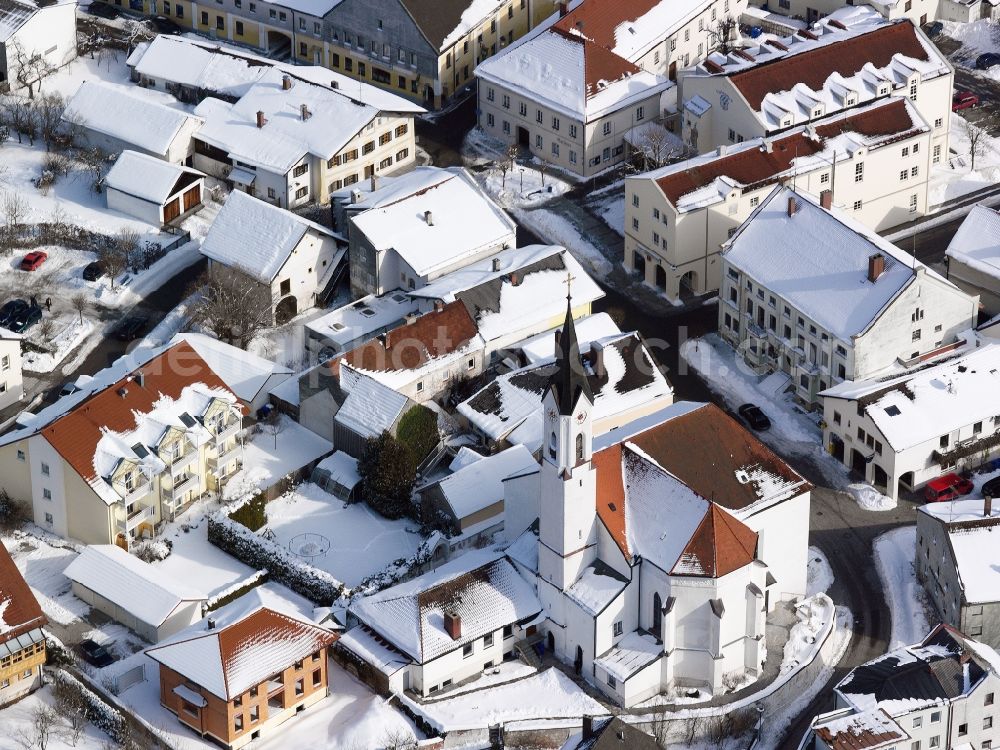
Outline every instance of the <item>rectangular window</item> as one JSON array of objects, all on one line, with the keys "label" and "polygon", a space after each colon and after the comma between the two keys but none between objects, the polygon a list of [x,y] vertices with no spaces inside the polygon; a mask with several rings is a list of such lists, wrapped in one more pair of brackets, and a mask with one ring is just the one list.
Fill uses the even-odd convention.
[{"label": "rectangular window", "polygon": [[322,683],[322,670],[318,669],[312,672],[312,687],[319,687]]},{"label": "rectangular window", "polygon": [[622,621],[617,621],[613,623],[613,637],[621,636],[623,632],[623,625]]},{"label": "rectangular window", "polygon": [[300,678],[300,679],[296,680],[294,688],[294,693],[297,697],[304,694],[304,680]]},{"label": "rectangular window", "polygon": [[473,654],[474,646],[472,642],[464,644],[462,651],[463,658],[467,658]]},{"label": "rectangular window", "polygon": [[51,500],[52,499],[52,495],[51,490],[47,488],[43,488],[43,498],[47,500]]},{"label": "rectangular window", "polygon": [[860,162],[855,165],[855,174],[854,181],[859,182],[863,181],[864,175],[864,166],[863,162]]},{"label": "rectangular window", "polygon": [[237,714],[234,718],[234,732],[242,732],[244,725],[243,714]]},{"label": "rectangular window", "polygon": [[494,633],[489,633],[483,636],[483,647],[488,648],[492,647],[494,643]]},{"label": "rectangular window", "polygon": [[569,127],[569,137],[575,139],[577,136],[578,131],[577,129],[577,125],[571,124]]},{"label": "rectangular window", "polygon": [[235,33],[240,36],[244,35],[244,24],[240,21],[235,21]]}]

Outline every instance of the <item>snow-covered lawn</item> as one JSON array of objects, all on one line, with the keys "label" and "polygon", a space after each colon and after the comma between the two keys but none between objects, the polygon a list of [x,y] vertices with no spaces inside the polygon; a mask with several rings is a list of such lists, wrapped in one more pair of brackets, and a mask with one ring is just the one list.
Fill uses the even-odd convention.
[{"label": "snow-covered lawn", "polygon": [[251,492],[269,487],[288,474],[331,452],[331,443],[282,414],[280,418],[281,430],[276,437],[265,430],[253,436],[245,444],[243,458],[244,468],[235,474],[225,486],[223,494],[226,499],[234,499]]},{"label": "snow-covered lawn", "polygon": [[916,579],[914,560],[916,544],[916,526],[906,526],[889,531],[874,540],[874,550],[877,570],[882,584],[883,593],[891,614],[891,635],[888,650],[917,642],[926,636],[930,629],[927,615],[930,609],[925,593]]},{"label": "snow-covered lawn", "polygon": [[436,694],[431,702],[438,700],[445,700],[462,694],[498,686],[536,674],[537,669],[520,661],[506,661],[486,672],[482,673],[480,677],[472,681]]},{"label": "snow-covered lawn", "polygon": [[25,371],[46,373],[52,372],[59,363],[94,330],[94,324],[90,318],[82,318],[73,313],[55,320],[54,334],[47,341],[43,341],[37,325],[30,329],[26,336],[28,340],[48,350],[44,352],[26,351],[23,357],[23,367]]},{"label": "snow-covered lawn", "polygon": [[428,720],[431,725],[440,731],[483,728],[499,723],[518,720],[568,718],[577,719],[585,715],[605,715],[607,710],[578,687],[558,669],[551,668],[531,677],[508,684],[458,696],[428,704],[419,704],[404,695],[401,700]]},{"label": "snow-covered lawn", "polygon": [[77,555],[74,546],[63,542],[36,527],[27,526],[24,531],[19,531],[3,538],[3,542],[34,593],[47,617],[58,624],[67,625],[88,614],[89,607],[72,594],[70,581],[64,575],[64,570]]},{"label": "snow-covered lawn", "polygon": [[302,538],[297,536],[306,533],[320,534],[330,542],[329,551],[324,555],[307,560],[312,565],[326,571],[350,587],[357,586],[366,576],[379,571],[396,560],[409,557],[416,552],[423,539],[412,520],[386,520],[363,503],[347,504],[311,483],[305,483],[289,494],[267,504],[268,528],[273,532],[276,542],[295,554]]},{"label": "snow-covered lawn", "polygon": [[807,595],[812,596],[819,593],[826,593],[834,582],[834,576],[827,559],[823,552],[817,547],[811,546],[808,551],[809,557],[807,565]]},{"label": "snow-covered lawn", "polygon": [[[45,686],[29,696],[3,709],[0,713],[0,724],[2,728],[0,735],[0,750],[22,750],[39,746],[32,724],[33,715],[37,709],[44,705],[55,710],[55,701],[51,686]],[[61,717],[47,744],[43,747],[47,750],[95,750],[112,745],[110,739],[105,733],[88,723],[75,743],[69,731],[69,724]]]},{"label": "snow-covered lawn", "polygon": [[743,403],[753,403],[759,406],[771,420],[771,430],[753,434],[782,455],[793,454],[813,459],[834,487],[844,487],[847,483],[847,470],[823,450],[818,422],[820,415],[806,413],[795,403],[791,394],[783,393],[788,377],[780,372],[758,377],[721,337],[713,333],[700,338],[687,340],[681,344],[680,351],[683,360],[701,376],[712,390],[723,398],[727,406],[734,411]]},{"label": "snow-covered lawn", "polygon": [[995,138],[983,133],[979,142],[975,159],[975,171],[972,170],[973,162],[967,121],[959,113],[952,113],[950,120],[950,149],[955,155],[932,168],[929,184],[928,202],[932,206],[990,186],[1000,181],[1000,142]]},{"label": "snow-covered lawn", "polygon": [[486,167],[485,171],[479,174],[487,192],[505,208],[538,206],[571,189],[572,185],[560,176],[554,176],[548,168],[543,172],[538,168],[541,163],[536,157],[528,161],[518,160],[504,173],[498,165],[510,165],[510,159],[506,152],[508,145],[487,135],[477,126],[466,135],[462,149],[464,160],[470,166]]}]

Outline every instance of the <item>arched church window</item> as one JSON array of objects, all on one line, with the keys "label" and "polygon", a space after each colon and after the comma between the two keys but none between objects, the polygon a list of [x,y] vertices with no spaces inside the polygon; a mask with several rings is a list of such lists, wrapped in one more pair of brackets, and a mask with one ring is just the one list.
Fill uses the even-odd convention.
[{"label": "arched church window", "polygon": [[584,439],[583,434],[577,434],[576,439],[576,459],[578,462],[583,460],[584,456]]},{"label": "arched church window", "polygon": [[557,437],[555,431],[553,431],[550,436],[549,449],[550,458],[555,459],[557,452]]}]

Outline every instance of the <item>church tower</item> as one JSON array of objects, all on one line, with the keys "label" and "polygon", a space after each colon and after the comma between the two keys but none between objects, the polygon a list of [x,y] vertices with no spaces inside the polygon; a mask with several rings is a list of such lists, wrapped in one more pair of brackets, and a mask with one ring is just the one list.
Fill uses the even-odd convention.
[{"label": "church tower", "polygon": [[592,415],[594,399],[588,377],[588,367],[581,355],[568,293],[566,317],[556,345],[556,369],[549,381],[543,399],[543,438],[540,485],[539,552],[539,577],[561,590],[566,590],[596,557],[597,543],[596,512],[596,473],[591,464],[592,450]]}]

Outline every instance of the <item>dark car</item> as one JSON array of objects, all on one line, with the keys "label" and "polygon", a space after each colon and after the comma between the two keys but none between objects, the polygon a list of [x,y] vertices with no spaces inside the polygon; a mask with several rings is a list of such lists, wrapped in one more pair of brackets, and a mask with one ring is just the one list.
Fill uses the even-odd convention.
[{"label": "dark car", "polygon": [[943,30],[943,22],[937,21],[930,24],[926,27],[926,32],[929,37],[933,38],[939,35]]},{"label": "dark car", "polygon": [[87,13],[96,16],[109,19],[113,19],[118,17],[122,14],[122,10],[116,6],[106,2],[92,2],[85,9]]},{"label": "dark car", "polygon": [[104,265],[99,261],[95,261],[88,264],[83,270],[83,279],[87,281],[96,281],[105,275]]},{"label": "dark car", "polygon": [[92,665],[99,668],[107,667],[115,661],[110,652],[103,646],[90,639],[86,639],[80,643],[79,648],[85,660]]},{"label": "dark car", "polygon": [[12,323],[7,327],[12,331],[19,334],[24,333],[30,328],[42,319],[42,310],[40,306],[29,306],[28,308],[18,313],[14,318]]},{"label": "dark car", "polygon": [[749,403],[741,405],[738,409],[738,413],[743,420],[753,429],[757,431],[765,431],[771,428],[771,424],[769,419],[758,406]]},{"label": "dark car", "polygon": [[165,34],[178,35],[183,33],[184,29],[172,20],[162,16],[156,16],[148,20],[158,34]]},{"label": "dark car", "polygon": [[120,341],[131,341],[140,337],[145,331],[148,322],[143,318],[135,316],[129,316],[122,320],[114,330],[113,336]]},{"label": "dark car", "polygon": [[978,56],[975,62],[975,66],[977,69],[984,70],[988,69],[996,65],[1000,64],[1000,54],[991,52],[987,52]]},{"label": "dark car", "polygon": [[985,483],[982,487],[982,493],[984,498],[995,499],[1000,498],[1000,477],[995,477]]},{"label": "dark car", "polygon": [[28,309],[29,303],[22,299],[15,299],[7,302],[0,308],[0,326],[8,328],[12,325],[17,315]]}]

